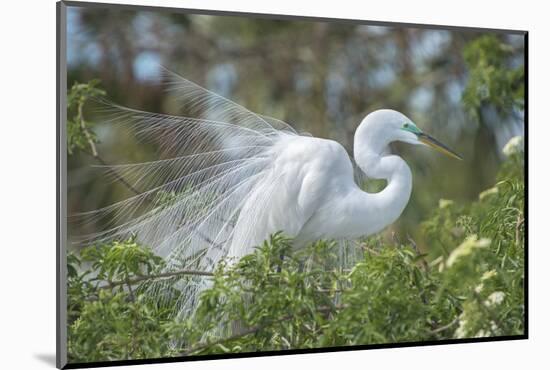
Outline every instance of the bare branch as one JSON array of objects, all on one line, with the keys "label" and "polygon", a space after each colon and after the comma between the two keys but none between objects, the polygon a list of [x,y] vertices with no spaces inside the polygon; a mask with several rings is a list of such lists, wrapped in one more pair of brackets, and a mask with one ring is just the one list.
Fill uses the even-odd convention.
[{"label": "bare branch", "polygon": [[436,334],[440,332],[444,331],[452,327],[458,323],[459,319],[458,315],[454,320],[447,324],[441,327],[436,328],[430,331],[431,334]]},{"label": "bare branch", "polygon": [[161,274],[147,275],[139,276],[139,277],[122,281],[118,281],[110,282],[106,285],[98,287],[100,289],[110,289],[117,286],[124,285],[134,285],[147,280],[163,279],[182,276],[186,275],[199,276],[213,276],[215,273],[195,270],[179,270],[179,271],[160,273]]}]

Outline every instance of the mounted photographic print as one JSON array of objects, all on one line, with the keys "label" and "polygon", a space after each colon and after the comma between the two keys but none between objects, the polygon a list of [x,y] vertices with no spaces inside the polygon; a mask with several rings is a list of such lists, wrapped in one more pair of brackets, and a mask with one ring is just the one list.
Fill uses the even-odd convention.
[{"label": "mounted photographic print", "polygon": [[334,19],[72,2],[58,2],[58,367],[65,368],[426,345],[527,338],[527,291],[526,258],[527,32]]}]

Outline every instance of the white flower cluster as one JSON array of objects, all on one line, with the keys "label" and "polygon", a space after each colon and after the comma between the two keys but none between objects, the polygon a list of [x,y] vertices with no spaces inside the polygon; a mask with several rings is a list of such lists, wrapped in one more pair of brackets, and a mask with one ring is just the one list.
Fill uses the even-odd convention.
[{"label": "white flower cluster", "polygon": [[495,306],[499,304],[503,301],[505,297],[505,293],[500,291],[496,291],[489,295],[489,296],[485,302],[484,301],[485,306],[490,307]]},{"label": "white flower cluster", "polygon": [[504,146],[502,152],[503,150],[503,154],[509,157],[513,154],[521,152],[525,151],[524,150],[524,137],[520,135],[521,136],[516,136],[511,138]]},{"label": "white flower cluster", "polygon": [[474,249],[478,248],[482,248],[486,247],[490,245],[490,239],[484,238],[478,239],[476,235],[471,235],[465,239],[465,241],[451,252],[446,262],[447,267],[451,267],[457,260],[472,253]]}]

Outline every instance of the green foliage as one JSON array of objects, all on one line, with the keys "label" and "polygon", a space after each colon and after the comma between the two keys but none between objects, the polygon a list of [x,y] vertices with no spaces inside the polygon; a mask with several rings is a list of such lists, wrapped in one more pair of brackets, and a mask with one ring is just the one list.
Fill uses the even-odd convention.
[{"label": "green foliage", "polygon": [[170,354],[171,328],[174,324],[170,314],[175,304],[161,306],[150,301],[145,293],[145,285],[135,282],[146,274],[150,275],[158,271],[163,265],[162,259],[152,253],[150,249],[140,246],[131,240],[104,245],[88,247],[82,251],[79,258],[73,254],[68,255],[68,301],[69,333],[68,348],[70,362],[81,362],[160,357]]},{"label": "green foliage", "polygon": [[145,296],[138,296],[136,300],[130,299],[127,293],[114,293],[104,290],[100,290],[97,300],[86,302],[82,309],[80,316],[70,327],[69,351],[71,361],[79,362],[147,358],[153,358],[165,355],[169,352],[170,338],[167,326],[166,313],[147,303]]},{"label": "green foliage", "polygon": [[349,286],[341,295],[342,308],[331,322],[323,336],[321,344],[328,346],[401,342],[427,339],[431,337],[430,330],[434,323],[446,319],[440,317],[441,313],[433,309],[432,295],[435,288],[434,281],[417,261],[421,258],[411,246],[385,246],[377,253],[366,253],[364,260],[355,265],[347,277]]},{"label": "green foliage", "polygon": [[[432,218],[424,223],[423,227],[428,240],[437,241],[435,251],[441,252],[447,258],[437,257],[431,263],[436,264],[444,276],[442,289],[446,289],[462,300],[462,312],[459,318],[459,326],[454,335],[458,337],[471,337],[519,334],[523,332],[524,314],[524,199],[523,161],[521,153],[515,153],[504,163],[498,177],[499,180],[495,186],[481,193],[478,201],[462,208],[450,203],[437,210]],[[449,254],[443,245],[457,245],[462,239],[463,242]]]},{"label": "green foliage", "polygon": [[479,118],[480,109],[485,105],[492,105],[503,116],[511,114],[514,109],[524,110],[524,66],[511,68],[511,58],[514,54],[514,49],[509,45],[503,42],[496,35],[484,35],[468,44],[464,50],[464,58],[470,74],[467,85],[463,93],[463,102],[472,115]]},{"label": "green foliage", "polygon": [[108,245],[101,245],[97,247],[90,247],[83,250],[81,254],[83,262],[90,262],[92,268],[96,273],[95,280],[104,280],[109,282],[118,281],[125,281],[134,277],[153,273],[158,267],[162,265],[162,259],[154,254],[150,249],[141,247],[131,239],[123,242],[116,241]]},{"label": "green foliage", "polygon": [[85,104],[91,99],[101,97],[106,95],[105,91],[97,87],[101,82],[98,80],[92,80],[87,83],[81,83],[75,82],[68,93],[67,98],[67,116],[69,117],[67,121],[67,149],[69,154],[73,154],[77,150],[88,150],[93,152],[95,150],[94,145],[97,141],[95,134],[88,129],[89,123],[84,119],[83,112]]},{"label": "green foliage", "polygon": [[279,233],[273,235],[252,253],[238,261],[229,261],[219,266],[211,278],[212,286],[203,293],[193,318],[181,321],[174,317],[179,290],[174,287],[177,282],[190,281],[181,276],[167,281],[173,290],[172,299],[162,306],[148,295],[147,285],[157,280],[164,261],[133,240],[86,248],[79,256],[69,255],[69,350],[71,361],[79,362],[116,359],[243,352],[365,344],[403,342],[522,334],[524,330],[524,194],[521,152],[510,156],[503,165],[496,186],[481,194],[478,201],[462,206],[445,199],[421,227],[429,243],[422,254],[412,240],[406,244],[385,244],[378,237],[362,241],[360,256],[351,269],[341,268],[338,245],[327,241],[320,241],[301,250],[292,251],[290,239]]},{"label": "green foliage", "polygon": [[279,233],[273,235],[251,254],[242,259],[233,267],[221,266],[215,274],[213,287],[204,293],[189,332],[189,343],[203,343],[196,348],[191,345],[190,353],[212,353],[256,351],[260,348],[267,350],[312,347],[319,346],[318,338],[329,321],[330,316],[337,308],[333,301],[331,293],[338,289],[340,276],[336,271],[326,270],[322,256],[329,257],[335,246],[323,241],[310,246],[306,251],[291,253],[291,241]]}]

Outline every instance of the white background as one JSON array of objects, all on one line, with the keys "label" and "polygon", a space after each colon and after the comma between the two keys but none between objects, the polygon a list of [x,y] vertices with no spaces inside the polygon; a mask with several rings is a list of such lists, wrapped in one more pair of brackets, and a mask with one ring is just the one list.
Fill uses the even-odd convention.
[{"label": "white background", "polygon": [[[0,80],[1,108],[0,123],[0,236],[0,367],[4,369],[23,369],[53,368],[55,355],[55,141],[55,0],[12,0],[2,2],[0,29]],[[549,333],[549,280],[550,247],[546,230],[549,188],[548,145],[550,122],[549,101],[550,38],[548,13],[542,1],[402,0],[354,0],[323,1],[289,0],[263,1],[244,0],[111,1],[121,3],[283,14],[497,28],[521,29],[530,31],[529,58],[529,141],[529,261],[529,305],[530,339],[520,341],[363,351],[226,360],[127,367],[134,369],[200,369],[313,368],[328,369],[352,367],[374,367],[418,369],[517,369],[524,365],[528,368],[548,368]]]}]

